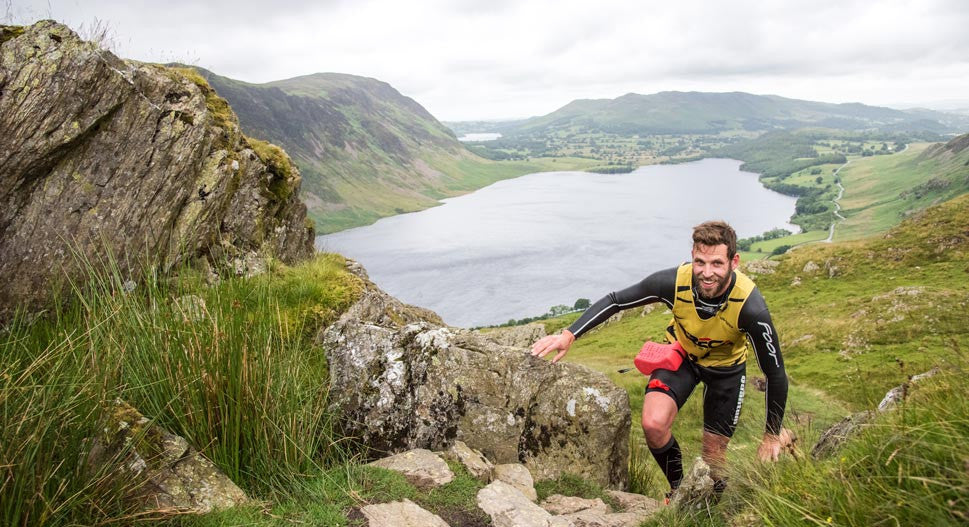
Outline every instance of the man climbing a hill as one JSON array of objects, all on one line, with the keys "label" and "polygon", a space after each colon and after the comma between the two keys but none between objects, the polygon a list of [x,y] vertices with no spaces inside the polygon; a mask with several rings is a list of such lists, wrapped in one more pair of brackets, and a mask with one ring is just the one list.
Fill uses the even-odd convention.
[{"label": "man climbing a hill", "polygon": [[677,489],[683,477],[681,449],[672,434],[672,425],[679,410],[700,382],[704,383],[702,457],[710,467],[718,495],[725,487],[726,448],[739,420],[746,380],[747,340],[751,344],[756,358],[766,377],[766,429],[756,455],[763,461],[776,461],[782,447],[790,442],[789,433],[781,427],[786,403],[788,385],[776,332],[764,299],[754,283],[737,269],[740,257],[736,250],[736,234],[732,227],[721,221],[709,221],[696,226],[693,233],[692,262],[656,272],[633,286],[607,295],[594,304],[562,334],[545,336],[532,346],[532,355],[542,357],[557,350],[553,363],[563,358],[575,340],[619,311],[661,301],[672,310],[673,318],[667,330],[666,339],[685,350],[685,358],[675,370],[655,369],[649,377],[642,412],[642,426],[648,447],[669,481],[671,493]]}]

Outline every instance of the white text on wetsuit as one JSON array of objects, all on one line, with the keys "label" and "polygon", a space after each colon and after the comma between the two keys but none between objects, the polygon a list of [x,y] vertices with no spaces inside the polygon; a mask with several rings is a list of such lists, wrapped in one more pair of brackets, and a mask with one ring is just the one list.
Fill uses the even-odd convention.
[{"label": "white text on wetsuit", "polygon": [[771,326],[764,322],[758,322],[765,330],[763,334],[762,334],[767,346],[768,352],[775,362],[775,366],[779,368],[779,364],[777,356],[777,351],[773,343],[772,332]]}]

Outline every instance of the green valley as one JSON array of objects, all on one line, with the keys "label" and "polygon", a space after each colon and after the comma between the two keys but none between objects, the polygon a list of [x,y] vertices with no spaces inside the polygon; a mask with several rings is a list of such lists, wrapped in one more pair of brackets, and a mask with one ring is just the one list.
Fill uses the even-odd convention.
[{"label": "green valley", "polygon": [[573,158],[523,158],[513,162],[501,163],[479,157],[460,144],[454,135],[414,100],[402,95],[389,85],[375,79],[343,74],[316,74],[263,84],[245,83],[200,70],[214,89],[232,105],[246,134],[282,146],[300,169],[303,180],[301,194],[319,234],[372,223],[381,217],[419,210],[438,205],[440,199],[472,191],[499,180],[539,171],[589,168],[600,163],[594,160]]}]

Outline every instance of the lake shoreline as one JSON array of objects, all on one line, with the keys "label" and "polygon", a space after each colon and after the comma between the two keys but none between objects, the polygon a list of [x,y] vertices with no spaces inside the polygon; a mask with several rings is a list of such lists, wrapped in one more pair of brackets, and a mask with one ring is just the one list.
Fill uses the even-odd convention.
[{"label": "lake shoreline", "polygon": [[376,283],[400,300],[432,309],[451,325],[466,327],[498,324],[546,312],[552,306],[574,303],[577,298],[593,299],[642,279],[649,271],[676,265],[688,257],[689,232],[695,224],[710,219],[724,219],[734,224],[740,237],[757,235],[772,228],[791,228],[787,221],[794,212],[795,199],[764,188],[756,173],[741,171],[737,160],[707,159],[682,165],[647,165],[627,174],[600,174],[573,171],[541,172],[500,181],[471,193],[441,201],[442,206],[382,219],[371,225],[317,237],[317,249],[341,253],[362,263]]}]

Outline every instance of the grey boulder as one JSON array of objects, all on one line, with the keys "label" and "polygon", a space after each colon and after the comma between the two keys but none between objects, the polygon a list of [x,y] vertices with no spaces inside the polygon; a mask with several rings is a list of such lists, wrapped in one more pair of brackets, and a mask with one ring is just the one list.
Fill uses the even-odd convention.
[{"label": "grey boulder", "polygon": [[395,452],[415,448],[445,450],[458,439],[496,463],[523,463],[536,480],[554,479],[569,472],[607,487],[622,488],[626,485],[630,416],[628,395],[601,373],[570,363],[554,364],[531,356],[524,350],[503,346],[470,330],[446,327],[434,313],[400,303],[369,282],[355,262],[347,266],[365,280],[365,290],[357,302],[319,336],[330,366],[330,391],[333,408],[340,417],[345,432],[378,451]]}]

